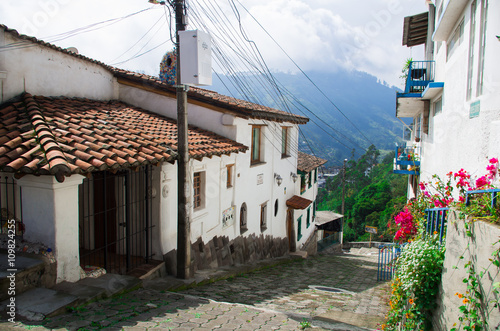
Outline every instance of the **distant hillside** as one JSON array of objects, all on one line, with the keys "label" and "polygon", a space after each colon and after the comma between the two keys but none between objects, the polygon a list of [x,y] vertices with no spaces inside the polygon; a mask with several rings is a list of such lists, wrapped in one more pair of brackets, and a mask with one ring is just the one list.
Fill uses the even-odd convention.
[{"label": "distant hillside", "polygon": [[[318,72],[306,72],[311,79],[345,115],[349,121],[302,74],[274,73],[275,79],[296,97],[309,110],[292,108],[293,112],[311,118],[310,122],[301,128],[315,154],[330,161],[327,165],[332,166],[341,164],[342,160],[346,158],[351,158],[352,148],[356,149],[355,155],[356,159],[363,154],[372,142],[380,151],[392,150],[395,142],[400,140],[402,133],[402,124],[395,116],[395,97],[396,89],[379,83],[376,77],[363,72],[338,71],[334,73]],[[235,90],[226,76],[221,76],[224,84],[214,75],[214,85],[209,88],[220,93],[244,99],[246,98]],[[278,98],[265,90],[261,90],[256,97],[267,106],[284,110],[276,100]],[[300,141],[300,150],[310,153],[308,145],[301,136]],[[369,143],[361,134],[350,122],[351,122],[368,138]],[[258,76],[247,76],[248,79],[259,80]],[[314,112],[315,116],[308,111]]]}]

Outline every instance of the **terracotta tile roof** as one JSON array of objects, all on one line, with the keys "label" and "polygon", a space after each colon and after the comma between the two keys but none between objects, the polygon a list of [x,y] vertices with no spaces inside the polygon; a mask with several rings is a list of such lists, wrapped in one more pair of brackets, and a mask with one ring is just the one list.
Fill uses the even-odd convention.
[{"label": "terracotta tile roof", "polygon": [[[272,108],[246,101],[223,95],[216,92],[205,89],[190,86],[188,93],[188,100],[201,102],[216,107],[225,109],[237,116],[245,118],[264,119],[280,122],[286,121],[298,124],[306,124],[309,120],[307,117],[301,116]],[[137,88],[144,88],[145,84],[154,88],[174,94],[176,90],[173,86],[162,82],[158,79],[160,78],[133,72],[121,69],[114,68],[114,73],[116,77],[128,80],[137,83]]]},{"label": "terracotta tile roof", "polygon": [[[245,118],[266,119],[280,122],[285,121],[300,124],[305,124],[310,120],[306,117],[297,115],[257,104],[223,95],[209,90],[195,87],[190,87],[188,94],[188,100],[192,100],[215,106],[219,108],[225,109],[237,116]],[[96,60],[67,50],[50,43],[45,42],[34,37],[19,34],[17,30],[11,29],[0,23],[0,28],[6,32],[23,41],[48,47],[53,49],[92,63],[97,64],[112,72],[116,77],[137,82],[139,88],[143,88],[147,85],[163,91],[175,93],[175,88],[171,85],[161,82],[158,77],[151,76],[113,67]]]},{"label": "terracotta tile roof", "polygon": [[286,205],[291,208],[296,209],[306,209],[313,201],[302,197],[297,195],[295,195],[286,201]]},{"label": "terracotta tile roof", "polygon": [[299,151],[298,154],[298,159],[297,170],[305,172],[309,172],[313,170],[326,163],[328,161],[318,157],[304,153]]},{"label": "terracotta tile roof", "polygon": [[[0,106],[0,171],[13,172],[20,174],[53,175],[60,181],[70,174],[86,174],[96,171],[132,168],[148,164],[156,164],[167,161],[173,162],[176,155],[177,126],[175,121],[126,104],[119,101],[97,101],[85,99],[55,98],[35,96],[25,93],[12,102]],[[201,158],[246,151],[248,147],[211,132],[190,126],[189,131],[189,140],[190,156],[197,159]]]}]

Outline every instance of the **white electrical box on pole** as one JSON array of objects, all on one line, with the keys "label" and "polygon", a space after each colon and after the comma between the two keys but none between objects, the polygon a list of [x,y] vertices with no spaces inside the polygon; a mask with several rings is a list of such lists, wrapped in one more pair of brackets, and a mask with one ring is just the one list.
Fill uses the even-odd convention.
[{"label": "white electrical box on pole", "polygon": [[211,42],[209,34],[199,30],[190,30],[188,31],[179,31],[180,53],[179,59],[181,60],[180,70],[181,74],[181,84],[196,85],[212,85],[212,79],[211,48]]}]

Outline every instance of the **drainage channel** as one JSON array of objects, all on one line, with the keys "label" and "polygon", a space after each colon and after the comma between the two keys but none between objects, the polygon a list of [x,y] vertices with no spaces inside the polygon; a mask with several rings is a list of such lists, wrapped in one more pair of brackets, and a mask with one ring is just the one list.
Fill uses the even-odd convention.
[{"label": "drainage channel", "polygon": [[333,293],[350,294],[354,294],[353,292],[342,289],[329,287],[322,286],[310,285],[309,288],[320,291],[328,292]]}]

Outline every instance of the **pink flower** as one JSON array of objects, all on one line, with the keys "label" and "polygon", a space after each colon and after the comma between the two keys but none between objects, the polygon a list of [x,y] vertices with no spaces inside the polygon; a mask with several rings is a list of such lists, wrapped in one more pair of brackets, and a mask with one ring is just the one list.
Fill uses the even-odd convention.
[{"label": "pink flower", "polygon": [[462,204],[463,203],[465,202],[465,198],[463,196],[459,196],[459,200]]},{"label": "pink flower", "polygon": [[399,228],[395,235],[395,240],[401,240],[406,239],[410,236],[416,233],[417,229],[416,230],[416,225],[413,221],[413,217],[406,206],[405,209],[395,216],[395,223]]},{"label": "pink flower", "polygon": [[424,183],[422,182],[420,182],[419,185],[421,191],[424,191],[426,187]]},{"label": "pink flower", "polygon": [[488,161],[492,164],[494,164],[499,162],[498,158],[492,158]]},{"label": "pink flower", "polygon": [[490,185],[490,181],[489,180],[486,176],[482,176],[476,180],[476,187],[479,188],[489,185]]}]

